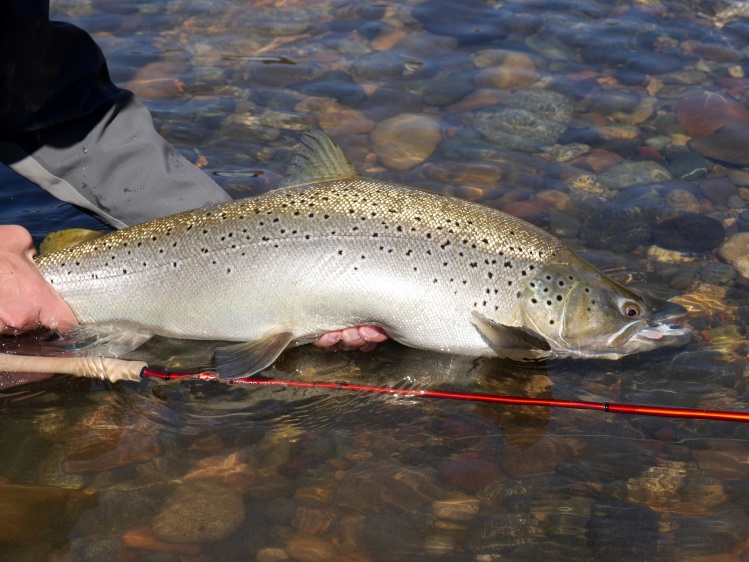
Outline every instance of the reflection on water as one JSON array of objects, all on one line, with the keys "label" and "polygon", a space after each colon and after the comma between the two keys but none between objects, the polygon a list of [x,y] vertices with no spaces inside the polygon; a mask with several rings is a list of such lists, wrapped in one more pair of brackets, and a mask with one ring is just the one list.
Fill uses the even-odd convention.
[{"label": "reflection on water", "polygon": [[[434,354],[387,344],[370,354],[328,353],[308,348],[291,349],[265,375],[273,377],[699,408],[748,410],[746,325],[749,320],[749,207],[749,110],[746,97],[749,12],[742,3],[717,0],[632,2],[584,0],[427,1],[370,4],[339,0],[223,2],[180,0],[129,3],[55,1],[53,17],[85,27],[105,50],[113,78],[145,99],[162,134],[236,197],[264,192],[276,186],[302,130],[321,126],[365,174],[482,202],[538,224],[586,253],[584,257],[618,278],[662,297],[679,295],[697,335],[691,345],[611,362],[565,361],[531,366]],[[744,560],[747,556],[749,429],[740,424],[467,403],[317,390],[241,387],[193,380],[114,385],[59,377],[10,388],[7,377],[0,379],[0,555],[3,560],[254,560],[266,562],[453,560]],[[4,172],[0,221],[27,225],[37,239],[53,229],[91,225],[91,221]],[[206,367],[212,345],[156,339],[137,353],[172,369]],[[3,339],[3,350],[33,349],[38,341]]]}]

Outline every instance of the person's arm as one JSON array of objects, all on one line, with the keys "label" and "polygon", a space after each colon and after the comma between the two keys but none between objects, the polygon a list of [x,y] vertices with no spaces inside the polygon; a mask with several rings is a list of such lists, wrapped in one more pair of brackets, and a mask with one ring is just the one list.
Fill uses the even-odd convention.
[{"label": "person's arm", "polygon": [[36,253],[31,236],[23,227],[12,225],[0,225],[0,330],[6,334],[13,334],[42,326],[63,332],[70,330],[78,323],[71,309],[43,277],[32,260]]},{"label": "person's arm", "polygon": [[70,24],[50,21],[48,17],[48,0],[6,0],[0,25],[0,162],[62,200],[84,209],[109,225],[119,228],[175,213],[229,200],[230,196],[206,174],[183,157],[156,132],[147,108],[130,92],[116,86],[111,82],[103,54],[91,37],[83,30]]}]

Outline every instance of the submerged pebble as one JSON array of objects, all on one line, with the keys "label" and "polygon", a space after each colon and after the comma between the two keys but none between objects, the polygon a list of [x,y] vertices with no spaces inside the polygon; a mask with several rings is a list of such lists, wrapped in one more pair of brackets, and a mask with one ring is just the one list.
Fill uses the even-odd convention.
[{"label": "submerged pebble", "polygon": [[440,124],[433,116],[419,114],[402,114],[379,123],[371,134],[374,150],[378,157],[386,166],[398,170],[408,170],[424,162],[434,151],[442,138]]},{"label": "submerged pebble", "polygon": [[653,231],[653,240],[655,244],[667,249],[685,252],[706,252],[718,247],[723,241],[725,234],[725,229],[720,222],[712,218],[689,212],[684,212],[677,216],[659,223]]},{"label": "submerged pebble", "polygon": [[167,542],[197,544],[224,540],[240,527],[245,517],[245,509],[242,497],[234,488],[209,480],[183,483],[169,496],[162,507],[154,517],[151,528],[156,537]]},{"label": "submerged pebble", "polygon": [[494,106],[480,110],[474,115],[474,127],[488,139],[505,147],[531,152],[538,151],[542,147],[554,144],[564,131],[572,116],[572,105],[566,97],[558,93],[546,90],[531,90],[512,94],[503,105]]}]

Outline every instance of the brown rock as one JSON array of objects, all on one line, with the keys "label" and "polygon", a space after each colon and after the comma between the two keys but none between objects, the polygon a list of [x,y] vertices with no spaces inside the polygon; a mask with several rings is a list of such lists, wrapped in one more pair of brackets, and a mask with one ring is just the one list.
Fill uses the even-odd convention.
[{"label": "brown rock", "polygon": [[96,492],[87,488],[77,489],[67,489],[50,486],[32,486],[4,484],[0,486],[0,545],[17,544],[33,541],[39,541],[41,536],[47,536],[50,532],[54,534],[62,533],[62,539],[67,540],[67,529],[76,522],[81,513],[96,506],[98,496]]},{"label": "brown rock", "polygon": [[512,51],[498,50],[487,50],[478,53],[474,58],[474,64],[478,67],[484,69],[476,76],[475,81],[478,87],[493,87],[505,90],[520,90],[527,89],[538,80],[538,73],[532,59],[526,54]]},{"label": "brown rock", "polygon": [[698,185],[700,191],[709,201],[715,205],[723,206],[727,206],[729,198],[738,195],[738,188],[729,178],[725,177],[720,178],[712,178],[701,181]]},{"label": "brown rock", "polygon": [[738,259],[742,257],[749,256],[749,232],[740,232],[733,235],[722,244],[718,250],[718,256],[725,262],[732,264]]},{"label": "brown rock", "polygon": [[242,496],[233,488],[211,480],[200,480],[182,484],[170,495],[154,518],[151,528],[158,539],[171,543],[198,544],[223,540],[236,531],[245,519],[245,508]]},{"label": "brown rock", "polygon": [[712,92],[690,97],[679,102],[676,111],[677,122],[682,126],[689,135],[696,136],[710,135],[722,127],[740,122],[745,124],[749,122],[749,110],[731,98]]},{"label": "brown rock", "polygon": [[685,52],[696,55],[705,59],[721,62],[738,62],[741,58],[741,53],[727,46],[713,43],[709,44],[694,40],[682,41],[681,45]]},{"label": "brown rock", "polygon": [[693,138],[688,144],[690,149],[708,158],[742,166],[749,166],[749,120],[747,121],[725,126],[712,135]]},{"label": "brown rock", "polygon": [[535,224],[543,223],[548,217],[548,209],[538,202],[532,201],[519,201],[506,203],[502,207],[502,211],[506,213]]},{"label": "brown rock", "polygon": [[158,538],[148,526],[141,526],[129,530],[122,536],[122,541],[124,545],[130,548],[155,552],[164,552],[182,556],[200,556],[203,552],[203,548],[197,545],[183,544],[175,544],[164,541]]},{"label": "brown rock", "polygon": [[302,562],[326,562],[330,560],[338,554],[338,550],[333,543],[325,539],[318,537],[314,537],[301,533],[292,537],[286,544],[285,551],[293,558]]},{"label": "brown rock", "polygon": [[405,113],[388,119],[378,124],[372,133],[373,149],[382,163],[391,168],[399,170],[408,170],[424,162],[434,151],[442,138],[441,129],[438,119],[429,115]]},{"label": "brown rock", "polygon": [[475,493],[482,490],[488,485],[504,479],[504,473],[497,465],[495,460],[473,451],[466,452],[444,460],[438,464],[438,472],[441,480],[470,493]]},{"label": "brown rock", "polygon": [[444,519],[454,521],[472,521],[478,513],[480,508],[480,503],[478,499],[468,496],[461,495],[450,499],[433,502],[432,509],[435,516],[440,519]]},{"label": "brown rock", "polygon": [[183,481],[200,480],[210,479],[219,481],[238,490],[240,493],[244,493],[250,488],[256,477],[255,473],[251,467],[247,464],[243,454],[237,453],[233,453],[228,455],[218,455],[205,458],[198,462],[183,479]]},{"label": "brown rock", "polygon": [[385,51],[390,50],[403,40],[408,35],[405,31],[398,29],[379,35],[371,41],[370,46],[374,51]]},{"label": "brown rock", "polygon": [[500,104],[507,100],[510,94],[506,91],[493,88],[479,88],[459,101],[451,105],[446,108],[448,113],[461,113],[473,111],[485,107]]},{"label": "brown rock", "polygon": [[162,448],[157,439],[157,429],[143,417],[134,415],[124,417],[118,409],[106,404],[101,406],[81,424],[71,428],[65,435],[57,435],[66,445],[66,453],[63,465],[68,473],[79,473],[106,470],[150,460],[162,453]]},{"label": "brown rock", "polygon": [[575,160],[576,165],[585,167],[595,172],[600,172],[613,165],[618,164],[624,161],[624,158],[614,152],[603,149],[595,148],[587,154]]}]

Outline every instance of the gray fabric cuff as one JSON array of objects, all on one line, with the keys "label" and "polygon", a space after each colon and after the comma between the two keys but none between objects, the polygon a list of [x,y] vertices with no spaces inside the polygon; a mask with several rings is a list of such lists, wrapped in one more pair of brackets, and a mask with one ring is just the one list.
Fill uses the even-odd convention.
[{"label": "gray fabric cuff", "polygon": [[150,114],[143,105],[131,95],[121,102],[80,119],[28,135],[16,144],[0,143],[0,160],[13,170],[58,198],[86,210],[113,227],[120,228],[182,211],[230,200],[230,196],[204,173],[184,158],[154,130]]}]

